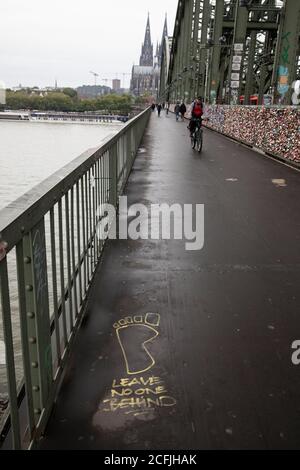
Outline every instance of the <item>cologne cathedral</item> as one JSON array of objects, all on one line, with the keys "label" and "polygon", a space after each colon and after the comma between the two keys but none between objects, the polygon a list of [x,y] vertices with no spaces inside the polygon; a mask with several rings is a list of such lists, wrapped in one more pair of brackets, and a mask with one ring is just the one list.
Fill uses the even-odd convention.
[{"label": "cologne cathedral", "polygon": [[163,31],[162,40],[160,44],[157,44],[155,57],[154,54],[153,45],[151,40],[150,19],[148,14],[144,43],[142,44],[142,48],[139,65],[134,65],[132,69],[131,87],[130,88],[132,95],[139,96],[146,94],[156,97],[159,89],[160,70],[162,54],[162,50],[165,36],[168,36],[167,19],[166,16]]}]

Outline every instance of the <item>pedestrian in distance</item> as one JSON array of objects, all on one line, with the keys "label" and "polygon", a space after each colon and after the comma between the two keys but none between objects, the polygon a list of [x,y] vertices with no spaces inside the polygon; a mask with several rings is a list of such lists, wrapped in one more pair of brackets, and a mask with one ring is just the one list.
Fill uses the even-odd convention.
[{"label": "pedestrian in distance", "polygon": [[153,113],[155,110],[155,106],[156,108],[155,103],[152,103],[151,108]]},{"label": "pedestrian in distance", "polygon": [[180,111],[180,105],[179,100],[176,104],[175,109],[176,121],[180,120],[179,119]]},{"label": "pedestrian in distance", "polygon": [[160,117],[162,108],[162,105],[159,103],[157,106],[158,117]]},{"label": "pedestrian in distance", "polygon": [[182,120],[183,122],[184,120],[187,109],[185,104],[184,101],[183,101],[180,106],[180,112]]}]

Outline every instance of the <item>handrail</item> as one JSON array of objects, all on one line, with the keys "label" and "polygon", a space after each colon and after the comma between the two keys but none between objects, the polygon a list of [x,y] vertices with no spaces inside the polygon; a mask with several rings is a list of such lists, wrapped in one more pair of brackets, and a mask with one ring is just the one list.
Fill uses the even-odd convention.
[{"label": "handrail", "polygon": [[[9,408],[5,414],[5,421],[0,415],[0,447],[19,449],[34,448],[45,428],[77,333],[80,327],[93,277],[106,242],[99,238],[97,227],[102,216],[101,209],[108,203],[118,206],[118,198],[123,192],[150,115],[150,107],[130,121],[116,134],[107,138],[100,147],[89,150],[8,206],[0,211],[0,311],[2,315],[2,336],[0,319],[0,337],[5,341],[7,389],[9,398]],[[1,444],[3,428],[9,431]]]}]

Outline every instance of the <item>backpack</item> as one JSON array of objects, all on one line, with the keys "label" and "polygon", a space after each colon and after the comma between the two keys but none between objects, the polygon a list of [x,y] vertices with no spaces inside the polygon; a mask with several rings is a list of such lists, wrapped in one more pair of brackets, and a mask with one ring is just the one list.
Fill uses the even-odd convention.
[{"label": "backpack", "polygon": [[203,114],[202,105],[200,104],[195,103],[193,110],[193,116],[196,117],[201,117]]}]

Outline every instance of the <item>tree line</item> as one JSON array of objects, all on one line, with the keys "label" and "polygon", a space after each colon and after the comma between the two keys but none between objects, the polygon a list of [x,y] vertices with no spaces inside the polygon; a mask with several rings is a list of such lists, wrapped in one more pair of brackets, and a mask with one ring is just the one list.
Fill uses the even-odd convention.
[{"label": "tree line", "polygon": [[66,89],[61,92],[49,92],[43,96],[22,91],[14,92],[8,90],[6,94],[6,102],[5,109],[14,110],[28,110],[47,111],[70,112],[76,112],[99,111],[106,113],[118,113],[126,115],[129,114],[132,108],[132,99],[130,95],[106,95],[93,99],[79,99],[75,90],[70,89]]}]

